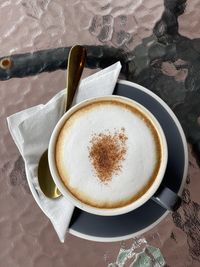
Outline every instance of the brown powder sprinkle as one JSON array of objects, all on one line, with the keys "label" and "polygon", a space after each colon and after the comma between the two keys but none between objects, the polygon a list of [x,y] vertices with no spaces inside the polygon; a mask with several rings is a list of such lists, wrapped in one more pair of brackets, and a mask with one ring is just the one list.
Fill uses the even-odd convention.
[{"label": "brown powder sprinkle", "polygon": [[117,175],[121,171],[122,165],[122,161],[124,161],[127,150],[126,143],[127,137],[125,133],[125,129],[121,128],[119,131],[115,130],[114,134],[107,131],[104,133],[94,134],[90,142],[90,147],[88,147],[89,151],[89,158],[94,168],[96,174],[100,181],[106,183],[111,180],[113,175]]}]

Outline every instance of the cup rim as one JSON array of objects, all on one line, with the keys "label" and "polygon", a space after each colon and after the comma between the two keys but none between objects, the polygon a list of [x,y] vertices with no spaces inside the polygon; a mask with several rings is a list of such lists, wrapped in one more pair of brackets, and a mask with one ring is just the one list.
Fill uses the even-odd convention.
[{"label": "cup rim", "polygon": [[[168,153],[167,144],[166,140],[165,135],[160,124],[153,114],[146,108],[140,104],[136,101],[125,97],[114,95],[108,95],[110,96],[105,96],[90,98],[79,103],[74,106],[67,111],[60,119],[56,125],[52,133],[49,144],[48,153],[48,158],[50,171],[53,179],[56,185],[64,197],[70,201],[75,206],[87,212],[97,215],[111,216],[124,214],[136,209],[141,206],[146,202],[152,197],[159,187],[163,179],[165,172],[167,164],[168,158]],[[146,115],[150,119],[157,131],[161,145],[162,153],[162,157],[159,169],[157,176],[152,184],[144,194],[139,198],[133,202],[127,205],[121,207],[115,208],[111,208],[107,209],[94,207],[82,202],[73,195],[67,188],[64,184],[59,176],[56,166],[54,153],[56,141],[59,133],[65,121],[76,111],[80,108],[86,105],[103,100],[114,100],[118,100],[124,103],[124,102],[137,108]]]}]

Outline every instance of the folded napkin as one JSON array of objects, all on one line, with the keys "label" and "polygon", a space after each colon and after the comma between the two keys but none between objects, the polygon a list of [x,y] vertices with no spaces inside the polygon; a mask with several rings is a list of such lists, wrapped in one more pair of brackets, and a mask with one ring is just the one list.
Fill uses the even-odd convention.
[{"label": "folded napkin", "polygon": [[[38,172],[38,164],[41,156],[48,147],[50,137],[55,126],[64,113],[64,101],[65,89],[64,89],[53,97],[49,102],[44,105],[42,104],[19,112],[7,118],[8,126],[13,139],[19,150],[24,160],[27,179],[32,193],[37,203],[52,223],[56,231],[61,242],[64,242],[65,235],[68,229],[71,217],[73,213],[74,207],[71,203],[62,196],[56,199],[49,199],[44,195],[39,186],[37,174]],[[107,95],[111,95],[115,87],[121,68],[120,61],[111,66],[92,75],[82,80],[73,101],[73,105],[89,98]]]}]

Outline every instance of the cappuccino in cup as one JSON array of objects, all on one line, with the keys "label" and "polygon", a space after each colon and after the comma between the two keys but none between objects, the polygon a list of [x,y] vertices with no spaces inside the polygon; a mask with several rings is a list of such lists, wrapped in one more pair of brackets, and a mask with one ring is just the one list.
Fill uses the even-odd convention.
[{"label": "cappuccino in cup", "polygon": [[77,206],[88,211],[96,214],[111,215],[124,213],[141,205],[153,195],[162,180],[166,166],[167,158],[167,148],[165,138],[161,128],[157,121],[150,112],[136,102],[122,97],[112,96],[97,98],[83,102],[69,110],[63,117],[55,129],[50,142],[51,155],[50,156],[50,168],[53,164],[53,177],[58,187],[64,195],[68,197]]}]

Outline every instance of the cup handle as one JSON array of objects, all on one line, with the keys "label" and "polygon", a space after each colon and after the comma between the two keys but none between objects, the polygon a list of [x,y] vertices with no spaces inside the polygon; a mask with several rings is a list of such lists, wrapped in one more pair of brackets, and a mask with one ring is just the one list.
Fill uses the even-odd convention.
[{"label": "cup handle", "polygon": [[169,188],[164,186],[160,186],[159,188],[153,196],[152,199],[153,200],[161,206],[166,209],[172,211],[176,211],[180,206],[182,201],[181,197],[174,192],[170,189]]}]

